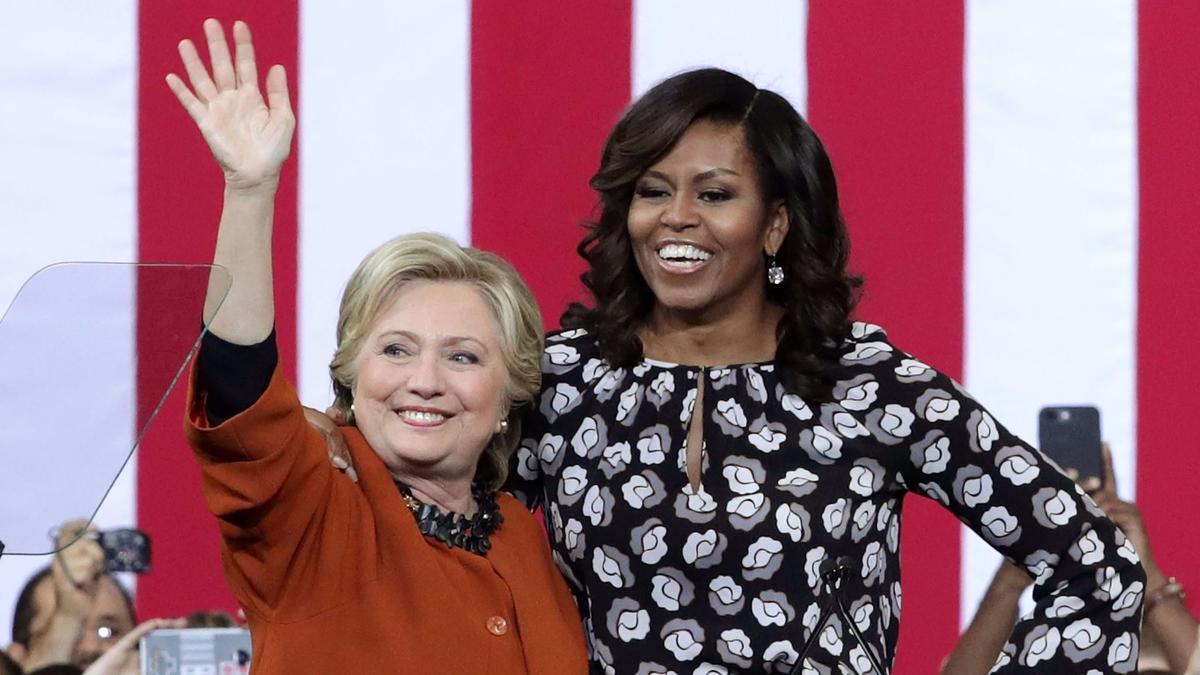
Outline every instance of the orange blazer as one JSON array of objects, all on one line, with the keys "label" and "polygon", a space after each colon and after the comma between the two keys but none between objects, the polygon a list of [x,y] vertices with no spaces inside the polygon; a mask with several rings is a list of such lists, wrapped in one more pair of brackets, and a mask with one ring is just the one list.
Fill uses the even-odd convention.
[{"label": "orange blazer", "polygon": [[343,428],[361,481],[357,485],[331,467],[322,437],[307,425],[295,391],[277,369],[266,392],[251,408],[213,428],[206,423],[204,391],[198,391],[193,369],[185,433],[200,462],[207,506],[219,520],[225,576],[248,617],[253,643],[252,671],[257,675],[309,673],[374,673],[560,675],[587,672],[584,638],[577,608],[552,559],[543,531],[533,516],[511,496],[500,494],[498,501],[505,522],[491,537],[493,548],[483,557],[423,537],[384,465],[354,427]]}]

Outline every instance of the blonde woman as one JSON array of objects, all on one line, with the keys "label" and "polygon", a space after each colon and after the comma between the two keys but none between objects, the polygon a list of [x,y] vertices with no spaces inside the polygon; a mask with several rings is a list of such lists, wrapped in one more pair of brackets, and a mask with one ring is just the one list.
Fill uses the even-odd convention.
[{"label": "blonde woman", "polygon": [[253,673],[571,673],[587,671],[580,619],[537,522],[514,498],[496,493],[519,435],[519,419],[539,387],[540,321],[532,296],[511,267],[498,258],[433,235],[414,235],[387,242],[363,260],[345,288],[337,329],[338,347],[330,366],[338,403],[356,424],[344,431],[360,479],[357,486],[328,464],[323,437],[307,425],[296,393],[277,368],[270,250],[275,190],[295,129],[284,69],[275,65],[266,76],[266,102],[260,95],[250,30],[240,21],[233,25],[237,59],[231,59],[221,25],[211,18],[203,25],[212,62],[210,74],[188,39],[179,48],[191,87],[173,73],[166,80],[203,134],[225,174],[226,190],[213,263],[228,268],[234,283],[214,317],[219,295],[211,292],[205,307],[211,323],[192,377],[186,432],[202,466],[207,504],[220,521],[226,577],[246,611],[254,640]]}]

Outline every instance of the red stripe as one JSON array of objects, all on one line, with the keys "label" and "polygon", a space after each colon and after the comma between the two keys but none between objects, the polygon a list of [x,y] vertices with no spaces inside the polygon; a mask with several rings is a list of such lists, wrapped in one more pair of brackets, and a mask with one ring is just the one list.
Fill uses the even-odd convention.
[{"label": "red stripe", "polygon": [[[859,317],[885,326],[896,343],[958,379],[963,367],[963,164],[964,160],[963,85],[964,9],[961,2],[902,3],[847,3],[836,0],[811,0],[809,7],[808,39],[809,117],[828,148],[839,178],[843,209],[854,241],[853,268],[866,276],[867,286]],[[902,626],[895,673],[936,673],[942,657],[950,651],[958,634],[959,582],[959,523],[927,499],[906,499],[902,543],[904,597]]]},{"label": "red stripe", "polygon": [[500,254],[512,262],[536,294],[546,326],[555,326],[568,302],[584,297],[578,278],[584,267],[574,251],[584,232],[579,225],[589,214],[596,200],[586,183],[597,167],[604,138],[630,97],[631,0],[596,3],[565,3],[554,0],[533,0],[526,2],[475,1],[472,8],[471,62],[472,186],[472,243]]},{"label": "red stripe", "polygon": [[1138,6],[1139,255],[1137,353],[1138,500],[1159,566],[1191,589],[1200,585],[1200,544],[1193,515],[1200,511],[1200,495],[1195,488],[1196,475],[1200,475],[1200,455],[1189,426],[1200,406],[1200,364],[1189,344],[1200,331],[1200,289],[1192,277],[1200,256],[1200,236],[1196,229],[1196,214],[1200,212],[1200,128],[1195,124],[1200,108],[1200,3],[1141,1]]},{"label": "red stripe", "polygon": [[[206,0],[200,3],[139,2],[138,175],[139,260],[210,262],[222,195],[221,175],[196,128],[164,84],[166,72],[182,73],[175,45],[185,36],[195,40],[204,54],[201,22],[207,17],[219,17],[228,29],[235,18],[245,19],[255,32],[257,55],[271,63],[283,63],[289,72],[293,105],[300,99],[296,92],[298,11],[296,2],[246,3],[229,0]],[[137,513],[139,526],[151,535],[153,543],[153,572],[138,580],[138,608],[140,617],[178,615],[201,609],[237,610],[222,578],[216,521],[204,508],[197,465],[185,444],[180,430],[183,410],[182,382],[144,438],[138,453]],[[290,377],[294,377],[295,347],[296,239],[296,151],[285,170],[277,204],[275,262],[277,329],[282,362]],[[153,405],[163,370],[173,367],[160,352],[138,348],[138,389],[139,411]],[[139,291],[137,335],[140,346],[162,339],[160,294]]]}]

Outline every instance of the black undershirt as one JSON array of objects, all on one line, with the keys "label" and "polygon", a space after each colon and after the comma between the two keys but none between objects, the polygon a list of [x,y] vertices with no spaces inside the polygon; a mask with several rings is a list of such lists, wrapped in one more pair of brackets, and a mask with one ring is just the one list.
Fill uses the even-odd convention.
[{"label": "black undershirt", "polygon": [[209,425],[215,426],[250,408],[266,391],[278,361],[278,353],[275,332],[273,328],[270,335],[261,342],[253,345],[238,345],[222,339],[210,332],[205,332],[202,338],[197,371],[199,389],[207,394],[206,411]]}]

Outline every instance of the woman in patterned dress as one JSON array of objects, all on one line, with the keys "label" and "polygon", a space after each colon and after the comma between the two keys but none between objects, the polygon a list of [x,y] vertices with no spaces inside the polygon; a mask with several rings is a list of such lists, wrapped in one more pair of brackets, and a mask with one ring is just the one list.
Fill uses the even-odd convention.
[{"label": "woman in patterned dress", "polygon": [[592,183],[603,209],[578,249],[589,265],[584,277],[593,305],[572,305],[546,343],[539,409],[529,417],[508,488],[529,505],[545,509],[554,555],[585,616],[593,672],[636,675],[792,671],[830,595],[821,578],[834,562],[845,563],[839,592],[855,625],[849,626],[835,613],[821,628],[798,673],[872,672],[872,660],[891,670],[900,619],[899,535],[903,497],[911,492],[936,500],[1036,580],[1037,609],[1016,625],[994,672],[1130,672],[1136,665],[1144,576],[1133,548],[1093,502],[1040,453],[1004,428],[949,378],[890,343],[881,327],[851,321],[859,281],[846,273],[848,243],[829,159],[812,129],[782,97],[723,70],[685,72],[658,84],[630,107],[610,135]]}]

